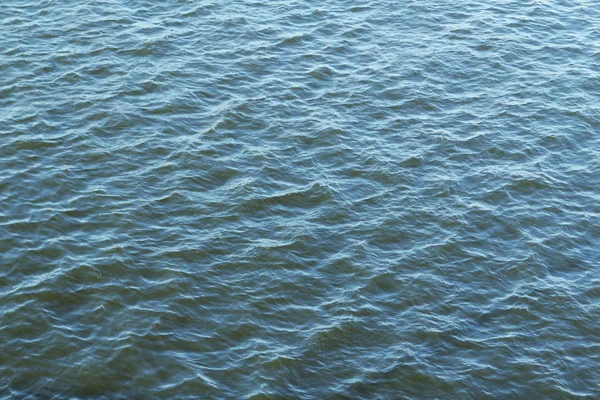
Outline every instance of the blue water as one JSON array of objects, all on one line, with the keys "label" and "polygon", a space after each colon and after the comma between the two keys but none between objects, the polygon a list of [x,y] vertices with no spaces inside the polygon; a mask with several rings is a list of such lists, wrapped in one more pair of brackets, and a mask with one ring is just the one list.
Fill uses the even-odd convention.
[{"label": "blue water", "polygon": [[592,0],[484,1],[417,0],[371,2],[294,0],[250,1],[58,1],[4,0],[0,12],[0,398],[13,399],[236,399],[600,399],[600,3]]}]

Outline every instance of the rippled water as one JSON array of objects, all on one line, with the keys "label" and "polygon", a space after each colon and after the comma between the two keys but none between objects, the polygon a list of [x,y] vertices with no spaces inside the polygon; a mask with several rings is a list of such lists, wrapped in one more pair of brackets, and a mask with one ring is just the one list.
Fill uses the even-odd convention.
[{"label": "rippled water", "polygon": [[144,398],[358,398],[531,399],[600,398],[600,4],[594,0],[484,1],[416,0],[358,3],[351,1],[58,1],[7,0],[0,11],[0,394],[3,398]]}]

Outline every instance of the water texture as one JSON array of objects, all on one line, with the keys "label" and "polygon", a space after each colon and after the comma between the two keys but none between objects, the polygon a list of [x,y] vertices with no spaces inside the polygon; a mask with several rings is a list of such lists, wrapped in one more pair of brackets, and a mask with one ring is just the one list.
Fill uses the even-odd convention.
[{"label": "water texture", "polygon": [[600,4],[594,0],[385,0],[374,2],[295,0],[282,1],[4,0],[0,14],[0,399],[194,399],[199,398],[294,399],[600,399]]}]

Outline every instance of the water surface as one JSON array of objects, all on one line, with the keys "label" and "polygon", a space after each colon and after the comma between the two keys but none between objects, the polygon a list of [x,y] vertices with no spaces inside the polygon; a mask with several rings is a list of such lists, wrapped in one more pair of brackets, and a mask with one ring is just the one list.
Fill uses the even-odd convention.
[{"label": "water surface", "polygon": [[600,7],[596,1],[416,0],[366,2],[297,0],[243,1],[3,1],[0,16],[0,397],[13,399],[292,398],[315,399],[532,399],[600,398]]}]

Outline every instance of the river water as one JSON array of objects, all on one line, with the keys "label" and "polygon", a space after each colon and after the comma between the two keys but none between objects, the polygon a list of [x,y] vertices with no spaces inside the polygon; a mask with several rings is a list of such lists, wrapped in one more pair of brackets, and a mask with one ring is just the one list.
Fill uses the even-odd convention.
[{"label": "river water", "polygon": [[373,2],[295,0],[117,1],[7,0],[0,9],[0,395],[1,399],[192,399],[201,398],[294,399],[553,399],[600,398],[600,4],[594,0],[385,0]]}]

